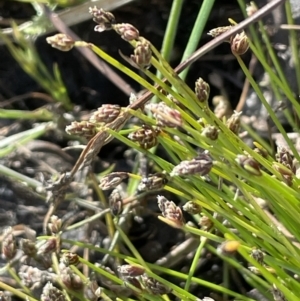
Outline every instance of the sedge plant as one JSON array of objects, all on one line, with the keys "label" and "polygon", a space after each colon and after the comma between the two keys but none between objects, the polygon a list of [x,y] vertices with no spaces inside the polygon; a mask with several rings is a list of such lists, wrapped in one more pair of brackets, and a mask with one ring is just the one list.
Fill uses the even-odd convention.
[{"label": "sedge plant", "polygon": [[[247,51],[252,51],[269,75],[275,96],[285,95],[292,105],[294,115],[287,111],[286,116],[297,131],[297,122],[292,118],[299,115],[299,105],[286,80],[261,22],[257,32],[253,26],[248,37],[241,24],[232,23],[211,30],[210,34],[218,43],[206,45],[184,60],[180,66],[173,70],[166,59],[146,38],[140,36],[138,29],[127,23],[117,23],[113,14],[97,7],[91,7],[90,12],[96,24],[95,31],[113,30],[134,47],[130,57],[121,54],[122,59],[131,64],[138,72],[110,56],[97,46],[86,41],[76,41],[64,34],[58,34],[47,38],[47,42],[59,50],[68,51],[75,47],[87,47],[104,60],[138,82],[146,91],[141,96],[131,95],[129,106],[123,108],[118,105],[105,104],[92,113],[89,120],[74,121],[65,128],[68,134],[84,137],[87,143],[72,170],[47,186],[47,199],[51,202],[44,224],[44,236],[37,237],[37,242],[26,241],[23,251],[26,256],[51,269],[56,276],[43,287],[41,300],[55,300],[50,297],[62,300],[98,300],[178,300],[199,300],[191,289],[192,285],[199,285],[207,288],[219,298],[250,301],[253,297],[230,289],[229,267],[234,267],[241,278],[261,295],[270,299],[296,301],[300,287],[297,279],[300,271],[299,198],[299,155],[296,147],[289,137],[274,111],[267,101],[244,61],[242,55]],[[242,112],[236,111],[220,115],[212,111],[208,103],[210,86],[206,79],[195,79],[195,87],[191,88],[184,81],[186,73],[178,74],[191,63],[222,41],[227,43],[250,84],[260,99],[278,130],[285,139],[287,146],[279,146],[274,150],[264,141],[254,141],[252,148],[240,138]],[[155,193],[159,220],[191,237],[191,251],[194,255],[188,274],[177,271],[170,266],[146,262],[129,238],[127,225],[144,198]],[[140,160],[130,173],[119,170],[110,170],[101,175],[90,173],[86,179],[105,209],[86,220],[64,227],[60,218],[54,215],[59,203],[71,199],[66,190],[74,180],[76,173],[91,165],[101,148],[113,139],[117,139],[135,152],[137,156],[146,157],[151,164],[152,174],[141,174]],[[83,223],[89,223],[98,218],[105,218],[111,245],[106,249],[88,243],[63,238],[62,233],[81,227]],[[0,281],[0,287],[25,300],[37,300],[11,268],[16,254],[15,237],[9,229],[4,235],[2,249],[8,263],[4,268],[21,286],[20,291]],[[221,258],[224,264],[222,285],[211,283],[197,276],[197,265],[204,249]],[[80,256],[70,250],[61,250],[61,244],[76,246],[88,252],[96,252],[104,255],[101,264],[91,263],[86,255]],[[251,21],[282,2],[278,0],[259,11],[252,2],[254,12]],[[272,66],[266,64],[267,56],[260,44],[260,34],[266,43]],[[294,56],[298,53],[295,34],[291,33]],[[190,214],[193,224],[185,222],[183,210]],[[207,13],[211,5],[205,0],[201,11]],[[113,258],[115,271],[110,271],[106,265]],[[184,283],[183,288],[167,279],[177,279]],[[96,211],[94,205],[86,202],[85,206]],[[165,157],[159,155],[158,149],[164,149]],[[121,252],[124,245],[131,255]],[[111,191],[108,198],[103,194],[106,190]],[[126,190],[122,189],[123,181],[127,181]],[[149,66],[155,67],[157,73],[150,71]],[[133,117],[140,122],[130,123]],[[243,10],[245,3],[238,1]],[[285,7],[290,17],[289,5]],[[77,199],[78,204],[83,204],[83,200]],[[207,296],[205,300],[214,299]]]}]

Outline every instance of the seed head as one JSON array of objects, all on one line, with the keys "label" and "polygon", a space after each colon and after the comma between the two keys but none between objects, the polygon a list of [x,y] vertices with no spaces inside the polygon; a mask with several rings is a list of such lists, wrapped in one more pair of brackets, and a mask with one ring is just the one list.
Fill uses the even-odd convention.
[{"label": "seed head", "polygon": [[261,265],[262,265],[264,260],[264,256],[265,254],[260,250],[256,248],[253,248],[251,252],[250,256],[254,259]]},{"label": "seed head", "polygon": [[199,222],[199,224],[203,230],[208,231],[212,228],[214,224],[212,220],[207,216],[202,216]]},{"label": "seed head", "polygon": [[217,140],[219,132],[219,130],[214,126],[208,125],[210,126],[207,126],[202,130],[201,135],[212,140],[212,141]]},{"label": "seed head", "polygon": [[246,5],[246,12],[248,17],[252,16],[253,14],[257,12],[257,10],[258,10],[256,5],[255,3],[251,1],[250,4]]},{"label": "seed head", "polygon": [[120,184],[123,180],[128,178],[128,173],[124,172],[113,172],[103,177],[100,181],[100,186],[99,184],[100,189],[104,190],[108,190],[114,188]]},{"label": "seed head", "polygon": [[181,228],[184,224],[184,220],[182,212],[180,208],[173,202],[166,199],[165,197],[161,196],[157,196],[158,202],[158,206],[159,208],[162,212],[163,217],[165,217],[167,223],[176,228]]},{"label": "seed head", "polygon": [[155,295],[161,295],[169,293],[172,290],[155,279],[151,277],[150,277],[145,274],[145,275],[142,276],[142,281],[146,289],[151,293]]},{"label": "seed head", "polygon": [[174,176],[184,176],[198,174],[202,176],[207,175],[210,171],[213,165],[213,161],[211,157],[208,152],[203,152],[193,159],[180,162],[179,165],[175,166],[169,175]]},{"label": "seed head", "polygon": [[97,281],[93,280],[94,281],[89,281],[85,286],[84,291],[84,295],[87,300],[94,301],[98,301],[101,296],[101,288],[98,284]]},{"label": "seed head", "polygon": [[94,8],[89,8],[89,12],[93,17],[93,21],[99,24],[94,28],[95,31],[102,32],[106,30],[111,30],[116,21],[115,22],[115,18],[113,14],[102,9],[103,8],[98,9],[95,5]]},{"label": "seed head", "polygon": [[218,27],[213,29],[208,32],[208,35],[210,35],[214,38],[220,35],[225,32],[226,32],[232,28],[231,24],[230,26],[228,26]]},{"label": "seed head", "polygon": [[146,105],[146,109],[152,112],[157,122],[157,125],[163,127],[169,127],[174,128],[182,125],[182,119],[181,114],[178,110],[171,108],[164,103],[165,102],[161,102],[157,104],[153,103]]},{"label": "seed head", "polygon": [[121,214],[122,213],[123,205],[123,200],[121,195],[118,189],[117,188],[113,190],[109,197],[109,205],[111,212],[114,216],[117,216]]},{"label": "seed head", "polygon": [[145,269],[142,267],[130,265],[122,265],[118,267],[118,271],[120,275],[123,279],[129,277],[137,277],[142,275],[143,273],[144,275]]},{"label": "seed head", "polygon": [[58,238],[54,237],[52,237],[45,241],[42,241],[38,248],[38,250],[37,254],[40,255],[48,254],[54,252],[56,252],[58,247],[59,247]]},{"label": "seed head", "polygon": [[140,191],[144,191],[159,190],[163,188],[167,183],[168,181],[166,175],[162,173],[157,173],[153,175],[148,175],[150,176],[142,179],[140,185],[139,183],[138,190]]},{"label": "seed head", "polygon": [[195,91],[196,95],[200,102],[207,102],[210,94],[210,87],[208,83],[206,82],[201,78],[200,78],[196,81],[195,86]]},{"label": "seed head", "polygon": [[278,162],[285,166],[289,169],[291,170],[291,172],[295,174],[294,158],[293,157],[290,153],[286,147],[282,146],[278,146],[276,155],[275,155],[277,162]]},{"label": "seed head", "polygon": [[129,139],[138,143],[141,147],[145,149],[149,149],[157,145],[158,141],[157,142],[157,137],[159,133],[159,131],[150,126],[146,125],[143,125],[143,127],[129,134],[128,137]]},{"label": "seed head", "polygon": [[9,260],[13,259],[17,252],[16,240],[13,234],[13,229],[10,227],[4,231],[4,237],[2,243],[2,253],[7,260]]},{"label": "seed head", "polygon": [[137,42],[134,51],[134,55],[131,55],[131,59],[136,66],[143,69],[146,68],[148,68],[151,64],[152,53],[150,45],[150,42],[144,39],[142,40]]},{"label": "seed head", "polygon": [[0,291],[0,300],[3,301],[11,301],[11,296],[8,292],[4,291]]},{"label": "seed head", "polygon": [[70,37],[65,34],[61,33],[46,38],[47,43],[51,45],[54,48],[58,49],[62,51],[67,51],[71,50],[74,46],[75,45],[75,41]]},{"label": "seed head", "polygon": [[34,257],[36,255],[37,251],[36,245],[35,242],[32,241],[28,239],[21,239],[20,244],[21,249],[24,253],[26,255],[29,257]]},{"label": "seed head", "polygon": [[48,227],[52,234],[58,234],[60,232],[62,224],[62,220],[55,215],[52,215],[50,218],[50,224],[49,222]]},{"label": "seed head", "polygon": [[275,301],[287,301],[287,300],[284,295],[277,287],[274,283],[273,286],[272,293],[274,300]]},{"label": "seed head", "polygon": [[129,42],[133,40],[138,40],[139,38],[139,32],[133,25],[126,23],[120,23],[122,24],[117,24],[113,26],[114,30],[120,35],[121,35],[121,38]]},{"label": "seed head", "polygon": [[93,113],[89,121],[93,123],[109,123],[116,119],[120,113],[121,112],[121,108],[119,105],[105,104],[104,104]]},{"label": "seed head", "polygon": [[188,202],[181,208],[185,211],[192,215],[195,215],[200,213],[202,208],[201,207],[200,205],[193,201],[190,201]]},{"label": "seed head", "polygon": [[69,267],[66,267],[62,269],[60,277],[62,282],[68,289],[77,291],[82,289],[83,287],[83,283],[80,277],[73,272]]},{"label": "seed head", "polygon": [[241,55],[245,53],[249,48],[249,41],[247,36],[245,32],[244,31],[242,32],[237,34],[233,37],[232,37],[230,42],[231,46],[231,50],[234,55]]},{"label": "seed head", "polygon": [[240,127],[241,123],[241,119],[240,119],[242,112],[238,112],[234,111],[234,113],[232,115],[226,122],[227,127],[233,132],[233,133],[238,134]]},{"label": "seed head", "polygon": [[64,264],[65,266],[76,265],[79,263],[79,256],[75,253],[70,252],[67,252],[63,253],[61,260]]},{"label": "seed head", "polygon": [[81,121],[79,122],[75,121],[70,124],[71,125],[66,126],[66,132],[71,135],[75,135],[82,136],[88,139],[90,139],[94,137],[96,135],[97,131],[95,123],[93,123],[89,121]]},{"label": "seed head", "polygon": [[236,159],[236,161],[240,166],[251,174],[258,176],[261,176],[262,174],[260,170],[259,163],[252,158],[253,157],[242,155],[238,155]]},{"label": "seed head", "polygon": [[43,291],[41,297],[41,301],[65,301],[66,299],[62,291],[61,291],[57,288],[53,286],[51,282],[49,282],[44,286]]}]

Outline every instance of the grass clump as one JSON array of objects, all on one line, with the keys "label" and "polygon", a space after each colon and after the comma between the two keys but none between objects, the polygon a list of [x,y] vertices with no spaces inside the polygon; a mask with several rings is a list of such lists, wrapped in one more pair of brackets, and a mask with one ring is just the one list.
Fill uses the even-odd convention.
[{"label": "grass clump", "polygon": [[[251,50],[270,77],[271,86],[278,98],[284,95],[292,105],[292,110],[285,109],[284,113],[296,132],[299,105],[284,75],[273,51],[263,24],[259,21],[258,28],[252,27],[248,36],[243,29],[283,1],[274,1],[260,10],[251,4],[252,15],[240,24],[233,23],[209,31],[215,39],[195,52],[192,44],[188,47],[182,63],[175,70],[167,62],[170,40],[162,54],[131,24],[117,22],[113,14],[97,7],[90,8],[91,17],[97,24],[95,31],[113,30],[133,46],[133,54],[127,57],[121,53],[122,57],[140,72],[136,72],[110,56],[97,46],[86,41],[78,41],[61,33],[47,38],[47,42],[57,49],[68,51],[75,47],[87,47],[101,58],[139,83],[146,91],[141,96],[131,95],[129,107],[121,107],[117,105],[105,104],[90,115],[90,119],[73,121],[65,128],[68,134],[80,137],[87,142],[77,161],[69,172],[60,175],[42,190],[41,195],[51,203],[44,221],[44,235],[28,241],[23,239],[20,249],[25,260],[35,262],[17,275],[15,269],[17,249],[13,229],[8,229],[2,237],[2,251],[8,263],[2,269],[17,282],[18,289],[0,281],[0,287],[25,300],[124,300],[199,300],[191,288],[196,285],[206,287],[212,294],[203,300],[255,300],[251,294],[237,292],[230,288],[230,269],[235,268],[239,278],[248,283],[258,296],[270,299],[296,301],[300,287],[297,277],[300,271],[299,230],[299,180],[298,175],[299,155],[294,143],[289,137],[273,109],[266,100],[264,94],[241,57],[247,51]],[[217,113],[211,110],[209,103],[210,87],[207,79],[196,78],[193,90],[184,81],[187,71],[181,72],[197,59],[222,42],[227,42],[247,79],[265,107],[269,117],[288,145],[275,148],[255,134],[252,148],[241,139],[242,112],[225,108]],[[194,256],[187,273],[177,271],[171,264],[149,263],[142,257],[128,235],[128,226],[148,196],[157,201],[159,212],[158,219],[169,226],[185,233]],[[90,168],[102,147],[113,139],[119,140],[146,160],[151,173],[140,173],[143,160],[137,160],[131,172],[109,169],[102,174],[95,174]],[[110,242],[108,248],[102,248],[89,243],[65,238],[64,234],[88,224],[104,217]],[[221,286],[197,277],[196,270],[204,249],[223,260],[223,281]],[[94,213],[80,222],[66,225],[54,214],[62,202],[71,200]],[[89,168],[86,185],[92,188],[102,207],[74,196],[69,190],[77,174]],[[204,1],[199,16],[208,16],[212,1]],[[89,261],[89,253],[102,254],[101,264]],[[43,287],[39,298],[33,295],[33,286]],[[295,44],[295,34],[291,33],[294,55],[299,52]],[[35,139],[37,133],[43,134],[44,126],[40,132],[30,133],[25,138]],[[48,279],[47,284],[35,283],[34,279]],[[260,34],[264,40],[269,56],[261,45]],[[64,97],[65,110],[71,109],[68,100]],[[181,9],[180,1],[174,1],[174,9]],[[71,250],[66,250],[61,247],[83,251],[82,256]],[[17,178],[13,172],[5,169],[5,174]],[[39,184],[30,182],[31,187],[37,188]],[[286,9],[290,17],[290,9],[287,4]],[[238,1],[243,9],[245,3]],[[105,190],[111,191],[107,198]],[[159,155],[162,148],[165,156]],[[189,222],[184,212],[189,214]],[[40,267],[35,270],[34,263]]]}]

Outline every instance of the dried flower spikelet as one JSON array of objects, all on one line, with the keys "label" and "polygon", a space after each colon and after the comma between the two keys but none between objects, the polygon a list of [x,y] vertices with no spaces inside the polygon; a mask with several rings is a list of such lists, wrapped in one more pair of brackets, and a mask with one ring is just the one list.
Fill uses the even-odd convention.
[{"label": "dried flower spikelet", "polygon": [[48,282],[43,288],[43,289],[40,300],[43,301],[65,301],[66,299],[62,291],[55,287],[53,285],[51,282]]},{"label": "dried flower spikelet", "polygon": [[16,240],[13,234],[13,229],[10,227],[6,229],[5,230],[3,234],[2,249],[2,253],[4,257],[8,260],[10,260],[14,258],[17,252]]},{"label": "dried flower spikelet", "polygon": [[97,131],[96,126],[94,123],[87,121],[81,121],[79,122],[75,121],[70,124],[71,125],[66,126],[66,128],[65,130],[67,134],[72,135],[76,135],[85,137],[86,139],[90,139],[94,137],[96,135]]},{"label": "dried flower spikelet", "polygon": [[128,135],[128,138],[133,141],[138,143],[143,149],[150,149],[155,146],[156,146],[158,142],[157,137],[159,133],[159,131],[150,126],[146,125],[142,125],[144,126],[140,128],[133,132]]},{"label": "dried flower spikelet", "polygon": [[195,93],[197,97],[200,102],[207,102],[210,94],[210,87],[208,83],[206,82],[200,77],[196,82],[195,85]]},{"label": "dried flower spikelet", "polygon": [[65,266],[76,265],[79,263],[79,257],[76,253],[68,252],[70,251],[63,253],[62,256],[61,261]]},{"label": "dried flower spikelet", "polygon": [[213,165],[213,161],[208,151],[204,151],[204,152],[200,154],[196,157],[190,161],[186,160],[179,163],[179,165],[175,166],[172,171],[171,170],[170,176],[185,176],[197,174],[201,176],[207,175],[210,172]]},{"label": "dried flower spikelet", "polygon": [[145,191],[158,190],[163,189],[164,185],[166,185],[168,181],[166,174],[160,173],[155,173],[157,174],[150,175],[147,177],[142,179],[138,187],[138,190],[141,191]]},{"label": "dried flower spikelet", "polygon": [[161,102],[157,104],[153,103],[146,105],[146,109],[152,112],[157,122],[157,125],[163,127],[169,127],[174,128],[182,125],[182,118],[181,114],[178,110],[171,108],[164,103],[165,102]]},{"label": "dried flower spikelet", "polygon": [[123,279],[129,277],[136,277],[140,276],[144,274],[145,270],[144,268],[140,266],[126,265],[122,265],[118,267],[118,271],[120,275]]},{"label": "dried flower spikelet", "polygon": [[167,294],[171,292],[171,289],[167,287],[155,279],[145,274],[142,277],[142,281],[146,289],[151,293],[155,295],[160,295]]},{"label": "dried flower spikelet", "polygon": [[93,113],[90,118],[89,121],[93,123],[109,123],[116,119],[119,115],[121,111],[121,107],[118,105],[108,104],[104,104],[94,112]]},{"label": "dried flower spikelet", "polygon": [[219,132],[219,130],[214,126],[209,125],[207,126],[202,130],[201,135],[213,141],[217,140]]},{"label": "dried flower spikelet", "polygon": [[229,118],[232,114],[232,110],[231,105],[229,101],[225,96],[221,95],[218,95],[213,97],[212,102],[214,106],[214,113],[218,119],[219,117],[222,121],[223,117]]},{"label": "dried flower spikelet", "polygon": [[117,188],[113,190],[109,197],[109,205],[112,215],[117,216],[118,216],[122,213],[123,207],[123,200],[121,195],[118,189]]},{"label": "dried flower spikelet", "polygon": [[234,55],[241,55],[245,53],[249,48],[249,41],[247,36],[245,32],[243,30],[242,32],[237,34],[233,37],[230,39],[231,50]]},{"label": "dried flower spikelet", "polygon": [[[218,27],[213,29],[208,32],[208,35],[212,36],[214,38],[224,33],[225,32],[226,32],[232,28],[234,26],[225,26],[221,27]],[[228,41],[229,43],[229,40]]]},{"label": "dried flower spikelet", "polygon": [[181,228],[184,224],[185,223],[181,209],[173,202],[166,199],[165,197],[161,196],[157,196],[158,202],[158,206],[166,220],[162,220],[168,223],[170,225],[177,228]]},{"label": "dried flower spikelet", "polygon": [[276,155],[275,156],[275,157],[277,161],[278,162],[285,166],[294,174],[295,174],[294,159],[293,157],[287,148],[283,146],[278,146]]},{"label": "dried flower spikelet", "polygon": [[255,3],[251,1],[249,5],[248,3],[246,6],[246,13],[248,17],[252,16],[253,14],[257,12],[258,9]]},{"label": "dried flower spikelet", "polygon": [[71,50],[74,46],[75,45],[75,41],[70,37],[65,34],[61,33],[46,38],[47,43],[51,45],[54,48],[58,49],[62,51],[67,51]]},{"label": "dried flower spikelet", "polygon": [[52,234],[58,234],[60,232],[62,224],[62,220],[55,215],[52,215],[50,218],[50,224],[49,222],[48,227]]},{"label": "dried flower spikelet", "polygon": [[37,246],[38,250],[37,254],[39,255],[44,254],[48,254],[57,251],[59,246],[58,238],[54,237],[52,237],[45,241],[41,241],[38,247]]},{"label": "dried flower spikelet", "polygon": [[89,11],[89,13],[92,15],[94,23],[95,22],[99,24],[94,28],[95,31],[102,32],[104,31],[113,29],[113,25],[116,23],[115,18],[113,14],[102,9],[103,8],[98,9],[95,5],[92,9],[90,6]]},{"label": "dried flower spikelet", "polygon": [[218,246],[217,251],[223,255],[227,255],[227,256],[235,254],[238,249],[238,248],[240,245],[239,241],[231,240],[230,241],[226,241],[222,243],[222,244]]},{"label": "dried flower spikelet", "polygon": [[20,243],[20,247],[21,249],[24,253],[26,255],[29,257],[34,257],[36,255],[37,251],[36,245],[35,242],[32,241],[28,239],[21,239]]},{"label": "dried flower spikelet", "polygon": [[2,291],[0,291],[0,300],[3,301],[11,301],[11,296],[8,292]]},{"label": "dried flower spikelet", "polygon": [[202,209],[200,205],[193,201],[190,201],[188,202],[181,208],[185,211],[192,215],[195,215],[200,213]]},{"label": "dried flower spikelet", "polygon": [[134,51],[134,55],[131,55],[130,57],[132,61],[137,67],[142,68],[149,68],[151,64],[152,53],[150,45],[150,42],[144,39],[142,40],[137,42]]},{"label": "dried flower spikelet", "polygon": [[82,289],[84,285],[80,277],[73,272],[69,267],[66,267],[61,270],[61,273],[60,275],[62,283],[68,288],[68,289],[78,291]]},{"label": "dried flower spikelet", "polygon": [[261,265],[263,264],[264,260],[264,256],[265,254],[260,250],[256,248],[253,248],[251,252],[250,256],[254,259]]},{"label": "dried flower spikelet", "polygon": [[129,42],[133,40],[138,40],[139,38],[139,31],[132,25],[128,23],[120,23],[122,24],[117,24],[113,26],[113,28],[120,36],[121,34],[121,38]]},{"label": "dried flower spikelet", "polygon": [[126,172],[113,172],[101,178],[99,187],[103,190],[107,190],[112,189],[118,186],[123,180],[128,178],[128,173]]},{"label": "dried flower spikelet", "polygon": [[230,118],[226,121],[226,125],[233,133],[238,134],[240,128],[241,122],[241,116],[242,112],[240,112],[234,111],[234,112]]},{"label": "dried flower spikelet", "polygon": [[275,301],[287,301],[287,300],[284,295],[277,287],[275,284],[273,284],[272,293],[274,300]]},{"label": "dried flower spikelet", "polygon": [[236,159],[236,162],[244,169],[252,175],[261,176],[262,174],[260,170],[260,166],[258,162],[251,157],[243,155],[238,155]]},{"label": "dried flower spikelet", "polygon": [[85,286],[84,291],[84,295],[87,300],[94,301],[98,301],[101,296],[101,291],[102,291],[97,282],[98,281],[93,280],[91,281],[89,281]]},{"label": "dried flower spikelet", "polygon": [[208,231],[212,228],[214,224],[212,220],[207,216],[203,216],[200,218],[199,225],[203,230]]}]

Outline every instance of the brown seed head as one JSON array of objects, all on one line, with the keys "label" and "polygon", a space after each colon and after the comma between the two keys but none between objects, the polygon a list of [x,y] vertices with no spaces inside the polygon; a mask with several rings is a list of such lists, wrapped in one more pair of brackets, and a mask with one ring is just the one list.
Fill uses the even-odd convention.
[{"label": "brown seed head", "polygon": [[60,33],[53,36],[51,36],[46,38],[47,43],[51,45],[54,48],[58,49],[62,51],[67,51],[71,50],[74,46],[75,45],[75,41],[71,38],[65,34]]},{"label": "brown seed head", "polygon": [[63,253],[63,254],[61,259],[65,266],[73,265],[77,265],[79,262],[79,256],[75,253],[70,252],[67,252]]},{"label": "brown seed head", "polygon": [[175,166],[172,171],[171,170],[170,176],[186,176],[191,175],[198,174],[202,176],[207,175],[210,171],[213,165],[213,161],[211,157],[207,151],[205,151],[197,156],[197,157],[191,160],[186,160],[179,163],[179,165]]},{"label": "brown seed head", "polygon": [[91,116],[89,121],[93,123],[109,123],[116,119],[120,113],[121,111],[121,107],[118,105],[108,104],[104,104],[94,112]]},{"label": "brown seed head", "polygon": [[122,24],[117,24],[113,26],[114,30],[120,35],[121,35],[121,38],[129,42],[133,40],[138,40],[139,38],[139,32],[133,25],[126,23],[120,23]]},{"label": "brown seed head", "polygon": [[145,149],[149,149],[157,145],[158,141],[157,142],[157,137],[159,133],[157,130],[152,127],[147,125],[143,125],[143,127],[129,134],[128,137],[129,139],[138,143],[141,147]]},{"label": "brown seed head", "polygon": [[103,190],[107,190],[112,189],[118,186],[123,180],[128,178],[128,173],[126,172],[113,172],[101,178],[99,187]]},{"label": "brown seed head", "polygon": [[17,252],[16,240],[13,234],[13,229],[10,227],[4,231],[4,237],[2,243],[2,253],[6,259],[10,260],[13,259]]},{"label": "brown seed head", "polygon": [[150,45],[150,42],[144,39],[139,41],[138,41],[134,50],[134,55],[130,55],[132,56],[130,57],[134,64],[135,64],[140,68],[149,68],[149,67],[151,64],[152,53]]},{"label": "brown seed head", "polygon": [[148,175],[150,176],[142,179],[140,185],[139,183],[138,190],[140,191],[144,191],[159,190],[163,188],[167,183],[168,181],[166,175],[162,173],[157,173],[153,175]]},{"label": "brown seed head", "polygon": [[145,269],[142,267],[130,265],[122,265],[118,267],[118,271],[120,275],[122,278],[131,277],[137,277],[142,275],[143,273],[144,275]]},{"label": "brown seed head", "polygon": [[163,127],[169,127],[173,128],[182,125],[182,118],[181,114],[178,110],[171,108],[163,102],[159,102],[161,103],[151,103],[146,105],[146,109],[152,112],[157,122],[157,125]]},{"label": "brown seed head", "polygon": [[236,159],[236,161],[240,166],[251,174],[258,176],[261,176],[262,174],[260,170],[260,167],[258,162],[251,157],[249,156],[242,155],[238,155]]},{"label": "brown seed head", "polygon": [[114,216],[117,216],[121,214],[122,213],[123,205],[123,200],[121,195],[118,189],[117,188],[113,190],[109,197],[109,205],[111,212]]},{"label": "brown seed head", "polygon": [[84,121],[76,122],[78,121],[73,121],[70,125],[66,126],[66,133],[70,134],[71,135],[76,135],[85,137],[86,139],[90,139],[94,137],[96,135],[97,131],[95,123],[93,123],[89,121]]},{"label": "brown seed head", "polygon": [[210,87],[208,83],[206,82],[201,78],[200,78],[196,81],[195,86],[195,91],[196,95],[200,102],[207,102],[210,94]]},{"label": "brown seed head", "polygon": [[65,301],[66,299],[62,291],[55,287],[53,285],[51,282],[49,282],[44,286],[43,291],[41,297],[41,301]]},{"label": "brown seed head", "polygon": [[106,30],[111,30],[116,21],[115,22],[115,18],[113,14],[102,9],[103,8],[98,9],[95,5],[93,8],[89,8],[89,12],[93,17],[93,21],[99,24],[94,28],[94,30],[100,32],[102,32]]},{"label": "brown seed head", "polygon": [[201,207],[200,205],[193,201],[190,201],[188,202],[181,208],[185,211],[192,215],[195,215],[200,213],[202,208]]},{"label": "brown seed head", "polygon": [[151,293],[155,295],[161,295],[169,293],[172,290],[155,279],[151,277],[150,277],[145,274],[145,275],[142,276],[142,281],[146,289]]},{"label": "brown seed head", "polygon": [[234,55],[241,55],[245,53],[249,48],[249,41],[247,36],[245,32],[244,31],[242,32],[237,34],[233,37],[232,37],[230,42],[231,46],[231,50]]}]

